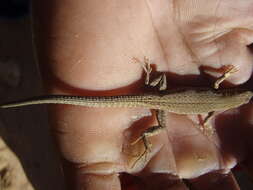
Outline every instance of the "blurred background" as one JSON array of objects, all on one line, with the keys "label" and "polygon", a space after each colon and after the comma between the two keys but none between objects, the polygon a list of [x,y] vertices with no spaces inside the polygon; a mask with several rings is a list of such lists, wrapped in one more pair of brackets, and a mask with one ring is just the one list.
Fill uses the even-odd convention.
[{"label": "blurred background", "polygon": [[[0,110],[0,190],[64,190],[63,177],[53,141],[50,135],[50,129],[48,126],[46,108],[43,106],[36,106],[28,108],[20,109]],[[40,94],[42,89],[40,77],[34,57],[32,45],[32,40],[30,20],[30,6],[28,0],[1,0],[0,3],[0,103]]]},{"label": "blurred background", "polygon": [[[54,144],[50,134],[50,130],[47,120],[47,114],[45,106],[32,106],[16,109],[0,110],[0,190],[64,190],[63,176]],[[30,9],[29,0],[1,0],[0,3],[0,103],[41,94],[42,90],[41,82],[32,46],[32,38],[30,20]],[[249,178],[239,169],[234,170],[235,175],[238,180],[242,190],[249,190],[253,188]]]}]

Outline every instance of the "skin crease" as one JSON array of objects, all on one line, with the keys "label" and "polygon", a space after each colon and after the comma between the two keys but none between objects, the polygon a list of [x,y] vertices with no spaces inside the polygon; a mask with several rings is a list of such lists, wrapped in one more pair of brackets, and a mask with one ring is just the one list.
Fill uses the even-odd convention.
[{"label": "skin crease", "polygon": [[[47,0],[45,1],[33,1],[33,26],[35,43],[39,62],[47,93],[82,95],[111,95],[143,93],[142,67],[133,61],[133,57],[141,59],[146,55],[155,66],[156,71],[168,73],[168,87],[171,81],[175,84],[179,83],[188,86],[198,85],[203,78],[201,67],[218,68],[232,64],[239,70],[227,80],[231,83],[236,85],[244,83],[250,78],[252,69],[252,54],[247,46],[251,44],[253,40],[252,24],[253,20],[253,2],[236,0],[180,0],[176,1],[160,0],[121,1],[77,0]],[[136,158],[130,155],[142,150],[141,143],[134,146],[128,145],[137,138],[145,128],[156,124],[155,118],[151,114],[149,110],[116,108],[110,109],[58,105],[50,107],[51,127],[63,159],[63,166],[67,183],[70,189],[115,190],[126,189],[188,189],[180,178],[189,179],[188,183],[198,189],[239,189],[232,175],[221,175],[227,173],[241,160],[246,160],[246,167],[252,167],[248,162],[251,146],[249,142],[251,132],[250,128],[252,121],[247,117],[251,112],[251,106],[245,106],[241,109],[229,111],[218,116],[212,121],[212,125],[217,129],[213,135],[207,135],[198,128],[198,119],[194,116],[179,115],[168,113],[166,118],[167,130],[156,136],[150,138],[153,145],[152,151],[148,156],[148,162],[139,161],[133,169],[131,165]],[[120,182],[119,173],[123,172],[136,175],[140,177],[138,182],[130,184]],[[221,75],[212,69],[207,72],[216,78]],[[210,86],[211,82],[204,81],[204,86]],[[211,175],[215,170],[220,172]],[[203,175],[208,177],[198,177]]]}]

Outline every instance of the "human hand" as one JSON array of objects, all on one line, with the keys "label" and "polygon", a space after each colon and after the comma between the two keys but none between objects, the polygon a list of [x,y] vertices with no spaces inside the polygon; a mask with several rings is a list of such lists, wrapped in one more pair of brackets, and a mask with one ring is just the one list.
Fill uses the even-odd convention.
[{"label": "human hand", "polygon": [[[140,65],[132,62],[132,57],[149,57],[159,72],[167,72],[168,78],[168,86],[179,83],[189,86],[198,85],[202,79],[200,68],[221,68],[227,65],[234,65],[239,71],[230,77],[228,81],[234,84],[240,84],[245,82],[249,79],[252,69],[252,54],[247,46],[251,44],[253,39],[252,26],[253,16],[250,10],[253,5],[250,1],[244,2],[235,0],[217,1],[200,0],[196,2],[191,0],[167,1],[80,1],[57,0],[53,1],[34,2],[34,30],[38,56],[45,82],[48,92],[58,94],[93,95],[111,95],[143,93],[143,85],[141,80],[142,72]],[[198,189],[237,189],[236,184],[231,173],[224,179],[224,175],[218,173],[227,173],[241,160],[250,160],[251,139],[251,122],[249,116],[252,108],[248,106],[221,114],[212,121],[213,126],[218,132],[208,137],[197,128],[198,122],[194,116],[186,116],[167,113],[167,131],[150,138],[153,146],[147,160],[141,160],[132,169],[131,164],[136,158],[131,156],[131,152],[137,152],[143,150],[142,146],[127,146],[146,128],[155,124],[155,119],[149,110],[139,109],[111,108],[90,108],[58,105],[50,108],[52,128],[56,137],[63,160],[66,179],[69,183],[70,189],[134,189],[187,189],[182,179],[196,179],[188,182]],[[208,177],[197,178],[205,173]],[[137,179],[130,177],[132,174],[138,176]],[[224,186],[219,185],[222,178]],[[133,179],[133,183],[129,183],[129,178]],[[251,163],[245,162],[249,168]]]}]

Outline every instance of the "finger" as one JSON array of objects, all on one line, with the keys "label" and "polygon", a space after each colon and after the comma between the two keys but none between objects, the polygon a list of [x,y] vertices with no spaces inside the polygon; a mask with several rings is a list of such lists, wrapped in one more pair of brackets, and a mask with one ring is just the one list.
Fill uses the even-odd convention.
[{"label": "finger", "polygon": [[[68,184],[69,189],[73,189],[78,185],[84,185],[87,181],[84,177],[91,175],[106,176],[125,171],[129,167],[128,162],[125,158],[126,154],[122,148],[125,137],[122,131],[128,126],[132,124],[127,124],[130,117],[130,123],[134,121],[133,118],[137,119],[139,114],[143,116],[143,110],[139,111],[129,110],[123,109],[120,111],[116,109],[109,109],[105,111],[104,109],[99,109],[100,111],[92,109],[85,114],[83,114],[80,109],[76,110],[79,114],[75,114],[75,107],[69,108],[64,111],[64,108],[57,112],[59,116],[52,117],[57,120],[57,125],[54,121],[52,126],[56,135],[59,147],[63,157],[64,157],[64,165],[63,170],[65,174],[65,179]],[[95,186],[95,180],[101,178],[92,178]],[[69,112],[73,114],[71,118],[69,116]],[[55,115],[56,111],[51,110]],[[111,118],[109,123],[107,118]],[[82,114],[82,118],[78,115]],[[65,120],[60,119],[65,117]]]},{"label": "finger", "polygon": [[237,163],[246,160],[250,159],[251,152],[251,139],[253,134],[252,127],[250,123],[251,119],[250,108],[252,111],[251,105],[245,105],[239,108],[241,109],[227,111],[217,116],[215,120],[217,134],[220,140],[218,143],[221,150],[223,150],[222,153],[224,159],[225,169],[229,170],[234,167],[235,167]]},{"label": "finger", "polygon": [[[247,147],[246,150],[246,156],[244,160],[241,164],[242,168],[249,177],[252,183],[253,183],[253,161],[252,163],[253,155],[253,144],[252,140],[253,132],[253,122],[252,118],[253,112],[253,107],[251,103],[250,105],[246,107],[249,109],[244,109],[242,116],[245,121],[247,121],[247,125],[244,128],[245,132],[244,130],[243,136],[244,141],[246,141],[245,146]],[[238,139],[239,141],[239,138]]]},{"label": "finger", "polygon": [[209,190],[223,190],[227,189],[232,190],[240,190],[240,188],[232,172],[231,172],[227,174],[216,173],[212,173],[204,175],[192,180],[189,180],[190,183],[194,190],[204,190],[202,189]]},{"label": "finger", "polygon": [[[176,164],[174,155],[171,144],[168,140],[166,133],[164,134],[159,136],[159,141],[162,141],[162,147],[159,149],[146,166],[145,168],[145,172],[150,173],[166,173],[169,175],[177,175],[177,166]],[[155,142],[157,147],[158,142]]]},{"label": "finger", "polygon": [[[193,53],[197,58],[194,60],[197,65],[201,65],[210,66],[216,68],[220,68],[225,65],[232,64],[238,68],[240,71],[234,74],[227,80],[234,84],[240,84],[246,82],[250,77],[252,69],[252,56],[247,46],[252,43],[252,24],[253,16],[247,11],[247,7],[252,7],[252,2],[248,1],[246,6],[242,6],[240,1],[234,1],[226,2],[214,1],[210,2],[204,1],[197,1],[193,3],[192,1],[186,2],[182,1],[179,9],[181,17],[189,21],[182,26],[185,38]],[[204,11],[206,16],[201,17],[195,15],[201,15]],[[237,7],[235,11],[231,11],[231,7]],[[217,72],[216,74],[212,74],[212,76],[218,77]],[[199,6],[195,7],[196,3]],[[184,10],[191,10],[189,12]]]},{"label": "finger", "polygon": [[125,174],[122,174],[121,177],[122,190],[128,189],[131,190],[143,190],[141,189],[150,190],[157,190],[155,189],[164,190],[188,190],[187,186],[185,185],[183,181],[175,176],[171,175],[158,173],[156,174],[152,174],[144,172],[143,172],[138,176],[129,175]]},{"label": "finger", "polygon": [[146,181],[146,188],[144,189],[153,190],[157,190],[155,189],[164,190],[188,190],[187,186],[186,186],[182,180],[177,178],[177,177],[171,175],[165,174],[153,174],[142,178]]},{"label": "finger", "polygon": [[197,125],[193,123],[190,119],[186,117],[181,115],[173,114],[169,113],[166,121],[167,125],[167,131],[168,137],[170,141],[174,155],[176,165],[177,169],[177,175],[181,178],[189,179],[190,178],[194,178],[211,171],[218,170],[224,167],[222,158],[216,145],[212,141],[212,134],[205,134],[199,129]]},{"label": "finger", "polygon": [[73,107],[58,106],[51,110],[52,116],[52,128],[58,143],[60,151],[64,159],[71,163],[70,167],[72,167],[71,171],[74,173],[90,174],[105,175],[122,172],[127,168],[124,158],[125,154],[123,150],[123,146],[125,137],[123,131],[130,126],[134,120],[132,118],[143,114],[143,110],[138,112],[134,109],[129,110],[127,109],[109,109],[97,108],[92,109]]},{"label": "finger", "polygon": [[121,185],[118,174],[106,175],[98,175],[86,174],[79,177],[78,181],[82,181],[77,188],[79,190],[121,190]]}]

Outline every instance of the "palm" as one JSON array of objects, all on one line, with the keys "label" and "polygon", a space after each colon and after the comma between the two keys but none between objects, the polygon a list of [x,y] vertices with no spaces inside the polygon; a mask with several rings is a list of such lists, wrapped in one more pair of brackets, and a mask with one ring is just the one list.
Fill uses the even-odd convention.
[{"label": "palm", "polygon": [[[140,78],[142,71],[141,67],[131,61],[132,57],[140,57],[147,56],[154,62],[157,71],[168,72],[168,87],[175,80],[184,85],[198,85],[200,77],[200,68],[221,68],[225,65],[233,64],[240,70],[228,79],[231,83],[239,84],[248,80],[251,74],[252,66],[251,61],[252,55],[246,46],[252,43],[253,35],[250,24],[253,20],[249,7],[253,6],[252,2],[242,3],[236,0],[216,1],[202,0],[198,2],[186,0],[178,0],[172,5],[171,1],[122,2],[116,6],[102,5],[100,1],[88,2],[86,6],[75,6],[75,10],[83,16],[76,28],[70,27],[68,32],[74,35],[78,32],[78,39],[69,37],[64,30],[57,31],[61,25],[54,28],[58,33],[56,39],[61,45],[56,47],[55,52],[53,72],[55,76],[76,89],[83,90],[68,93],[78,93],[86,95],[109,95],[139,93],[143,92],[141,82],[135,82]],[[228,112],[214,119],[212,123],[217,132],[212,135],[206,135],[197,127],[198,119],[192,116],[179,115],[167,113],[167,131],[150,138],[153,146],[147,160],[140,160],[134,168],[130,168],[134,158],[131,154],[141,150],[143,146],[128,146],[134,138],[141,134],[144,128],[151,126],[156,122],[154,118],[150,116],[150,111],[141,109],[107,109],[101,108],[93,109],[65,106],[56,108],[53,119],[57,138],[64,159],[78,167],[87,189],[113,189],[121,189],[117,174],[122,172],[133,173],[142,171],[139,175],[143,176],[150,189],[156,189],[161,180],[169,178],[167,174],[172,174],[180,178],[191,179],[210,172],[220,170],[227,171],[235,165],[239,159],[245,159],[246,150],[244,144],[249,137],[245,133],[250,122],[242,115],[250,111],[250,107]],[[54,86],[53,91],[59,93],[64,92],[60,87]],[[151,173],[157,175],[151,183],[148,179]],[[102,178],[94,174],[102,174],[108,177]],[[168,182],[159,189],[167,189]],[[244,135],[245,141],[240,140],[241,134]],[[184,184],[179,181],[178,185],[184,188]],[[163,173],[162,177],[156,173]],[[239,120],[241,126],[237,125]],[[69,47],[66,51],[64,47]],[[61,15],[60,11],[56,14]]]}]

